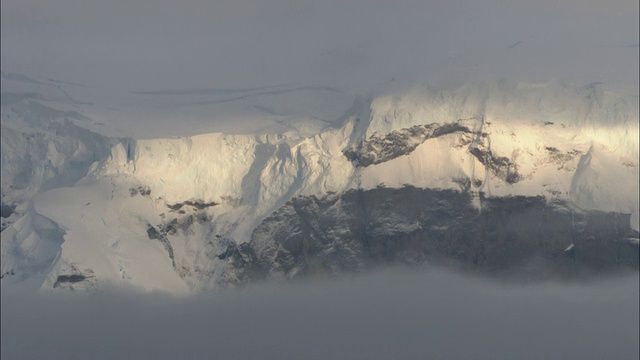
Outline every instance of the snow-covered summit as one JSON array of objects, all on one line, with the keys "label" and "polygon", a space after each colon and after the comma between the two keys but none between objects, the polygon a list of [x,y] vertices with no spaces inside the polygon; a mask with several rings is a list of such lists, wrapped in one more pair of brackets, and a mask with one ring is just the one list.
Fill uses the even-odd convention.
[{"label": "snow-covered summit", "polygon": [[[176,291],[210,289],[239,279],[243,261],[248,264],[258,236],[264,249],[276,249],[260,236],[274,224],[289,224],[284,218],[309,212],[307,204],[303,210],[290,200],[297,197],[326,198],[358,190],[417,188],[453,191],[467,194],[479,213],[488,202],[484,198],[521,196],[568,204],[577,212],[595,210],[632,215],[628,226],[638,231],[638,96],[600,91],[598,84],[576,87],[558,83],[531,84],[500,81],[492,83],[473,83],[454,90],[436,91],[422,85],[406,93],[375,97],[371,102],[345,95],[344,109],[328,111],[313,105],[305,116],[305,108],[282,101],[271,102],[269,110],[254,103],[284,94],[305,98],[297,104],[319,104],[306,98],[322,93],[340,97],[339,90],[318,88],[250,89],[239,94],[226,92],[227,103],[248,101],[279,127],[251,134],[214,132],[182,137],[139,138],[109,137],[89,129],[97,111],[77,121],[62,113],[48,118],[45,126],[30,126],[27,117],[43,100],[19,99],[14,104],[26,106],[22,112],[3,106],[2,170],[3,174],[3,202],[34,201],[27,209],[18,208],[6,230],[2,232],[2,257],[15,273],[36,271],[15,259],[31,255],[13,250],[24,242],[20,224],[39,215],[65,232],[57,255],[38,268],[49,281],[40,286],[97,286],[104,282],[123,282],[140,287]],[[204,91],[183,93],[166,92],[145,96],[222,96],[220,92]],[[424,230],[422,224],[396,224],[391,220],[384,225],[411,233]],[[322,216],[339,219],[344,205],[317,210]],[[299,225],[278,230],[293,234],[309,234],[308,225]],[[30,132],[47,133],[31,143],[26,140]],[[350,235],[330,226],[333,239]],[[288,242],[305,240],[294,236]],[[328,116],[319,119],[317,110]],[[22,181],[31,185],[17,188]]]}]

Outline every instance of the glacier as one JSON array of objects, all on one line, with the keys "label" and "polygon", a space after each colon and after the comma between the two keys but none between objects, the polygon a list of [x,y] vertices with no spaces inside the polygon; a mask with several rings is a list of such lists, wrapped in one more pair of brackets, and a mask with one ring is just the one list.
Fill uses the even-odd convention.
[{"label": "glacier", "polygon": [[[397,262],[419,263],[456,261],[477,271],[522,270],[541,257],[539,268],[561,272],[576,263],[574,271],[638,268],[638,174],[639,142],[638,94],[603,91],[596,83],[578,86],[553,81],[539,85],[505,80],[468,84],[455,89],[435,90],[424,84],[400,93],[355,96],[330,88],[245,89],[240,95],[216,92],[212,96],[228,96],[207,103],[225,107],[223,112],[265,120],[248,134],[245,129],[174,136],[149,137],[119,132],[84,91],[45,84],[3,79],[3,88],[17,88],[2,106],[2,204],[7,209],[2,220],[2,284],[28,282],[39,288],[70,288],[91,291],[112,283],[175,293],[208,291],[262,279],[289,279],[298,276],[331,276],[346,271],[361,271],[378,263]],[[202,123],[177,116],[174,127],[202,129]],[[143,96],[193,96],[165,93]],[[483,233],[483,239],[469,235]]]}]

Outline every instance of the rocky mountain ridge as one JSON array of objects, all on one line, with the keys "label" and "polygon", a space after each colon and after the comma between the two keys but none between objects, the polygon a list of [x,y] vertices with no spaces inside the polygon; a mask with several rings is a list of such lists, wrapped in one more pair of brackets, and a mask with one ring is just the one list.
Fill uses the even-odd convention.
[{"label": "rocky mountain ridge", "polygon": [[[577,88],[557,83],[535,84],[500,82],[489,84],[472,84],[453,90],[436,92],[423,85],[401,96],[379,96],[368,102],[360,99],[338,121],[313,134],[291,130],[250,135],[204,134],[189,137],[152,139],[108,138],[91,142],[100,146],[87,154],[102,154],[103,144],[113,144],[107,154],[82,165],[83,177],[53,188],[33,186],[32,205],[19,204],[17,192],[4,193],[13,183],[3,184],[3,202],[16,207],[12,215],[3,219],[2,273],[15,273],[2,281],[31,281],[41,287],[99,288],[101,283],[120,282],[143,288],[180,292],[209,290],[266,278],[294,278],[300,276],[328,276],[387,263],[455,262],[478,271],[499,272],[530,266],[540,272],[605,271],[638,267],[638,124],[637,97],[598,91],[598,87]],[[30,236],[16,227],[26,215],[44,218],[64,235],[55,256],[40,255],[24,242]],[[3,173],[22,163],[20,153],[34,151],[35,144],[24,149],[3,135]],[[7,120],[2,124],[14,128],[15,140],[20,138],[19,120]],[[65,124],[66,113],[55,113],[48,121]],[[41,265],[36,268],[23,266],[23,257]],[[51,156],[46,154],[30,163],[46,162]],[[30,238],[37,245],[45,239]]]}]

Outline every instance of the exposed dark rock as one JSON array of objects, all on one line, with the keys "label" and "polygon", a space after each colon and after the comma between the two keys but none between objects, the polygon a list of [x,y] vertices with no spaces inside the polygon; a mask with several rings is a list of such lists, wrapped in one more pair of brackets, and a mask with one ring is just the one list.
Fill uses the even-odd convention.
[{"label": "exposed dark rock", "polygon": [[508,158],[503,156],[496,156],[489,147],[482,142],[479,142],[470,147],[469,151],[475,158],[492,172],[496,176],[508,183],[513,184],[521,180],[521,177],[517,170],[517,165]]},{"label": "exposed dark rock", "polygon": [[[179,264],[179,261],[176,261],[174,250],[171,239],[177,240],[175,237],[169,238],[180,230],[183,234],[187,234],[191,232],[191,226],[195,223],[201,224],[212,220],[206,212],[197,211],[186,216],[174,218],[156,226],[147,223],[147,233],[149,238],[160,241],[163,245],[172,263],[173,268],[180,276],[184,277],[190,270]],[[185,204],[183,205],[194,206],[190,204]]]},{"label": "exposed dark rock", "polygon": [[197,200],[195,201],[190,201],[188,200],[184,202],[184,206],[185,205],[191,206],[198,210],[202,210],[206,208],[211,207],[218,205],[216,202],[206,202]]},{"label": "exposed dark rock", "polygon": [[558,149],[554,147],[545,147],[545,150],[548,152],[550,161],[558,164],[562,165],[567,162],[573,160],[577,156],[583,154],[579,151],[574,149],[567,152],[563,152]]},{"label": "exposed dark rock", "polygon": [[158,239],[161,235],[155,227],[154,227],[150,224],[148,224],[147,231],[148,237],[151,239]]},{"label": "exposed dark rock", "polygon": [[11,204],[2,203],[1,205],[0,203],[0,217],[4,218],[8,218],[9,217],[14,213],[16,206],[17,205]]},{"label": "exposed dark rock", "polygon": [[[494,174],[510,184],[520,181],[521,177],[517,170],[517,164],[507,157],[494,154],[489,145],[489,137],[487,133],[474,132],[464,125],[462,121],[441,125],[436,123],[427,125],[417,125],[410,128],[398,130],[385,135],[374,134],[368,139],[358,144],[356,148],[347,149],[343,150],[343,154],[358,167],[364,167],[385,162],[403,155],[409,154],[425,141],[432,138],[436,138],[447,134],[458,133],[462,134],[460,142],[454,146],[458,148],[468,146],[471,154],[475,157]],[[576,154],[569,153],[561,155],[565,162],[571,159]]]},{"label": "exposed dark rock", "polygon": [[180,225],[177,218],[174,218],[173,220],[169,222],[170,223],[166,225],[165,228],[166,233],[170,235],[174,235],[177,231],[177,230]]},{"label": "exposed dark rock", "polygon": [[62,275],[58,276],[56,281],[53,286],[55,288],[59,287],[60,285],[67,284],[73,284],[85,281],[87,278],[86,276],[79,274],[73,274],[69,275]]},{"label": "exposed dark rock", "polygon": [[6,276],[8,275],[12,276],[16,274],[15,273],[13,269],[10,270],[5,272],[1,274],[0,275],[0,279],[2,279]]},{"label": "exposed dark rock", "polygon": [[421,144],[428,139],[459,132],[466,133],[471,133],[473,132],[467,127],[457,122],[456,123],[442,124],[416,125],[410,128],[393,131],[389,134],[381,135],[374,134],[368,139],[360,143],[356,149],[345,149],[343,153],[349,161],[353,162],[356,166],[362,167],[382,163],[412,152]]},{"label": "exposed dark rock", "polygon": [[532,197],[480,198],[482,212],[472,205],[472,195],[467,192],[421,189],[408,186],[400,189],[383,188],[364,191],[350,191],[338,196],[294,198],[266,219],[254,230],[250,242],[237,246],[231,243],[218,258],[226,261],[229,282],[244,283],[271,276],[289,278],[304,276],[333,276],[348,271],[359,271],[382,264],[397,263],[414,264],[429,263],[456,264],[474,272],[507,274],[525,271],[530,275],[543,278],[550,275],[573,276],[587,272],[603,272],[639,268],[638,233],[630,228],[630,215],[597,211],[580,212],[561,201],[550,203],[543,197]]},{"label": "exposed dark rock", "polygon": [[460,186],[460,190],[465,192],[470,190],[471,186],[472,183],[470,178],[466,177],[460,177],[462,178],[457,178],[451,179]]},{"label": "exposed dark rock", "polygon": [[136,187],[130,188],[130,196],[133,197],[139,194],[143,196],[148,196],[152,193],[151,192],[150,188],[143,186],[140,186]]},{"label": "exposed dark rock", "polygon": [[177,203],[177,204],[170,205],[172,204],[167,204],[167,207],[174,211],[180,210],[184,205],[184,203]]},{"label": "exposed dark rock", "polygon": [[173,247],[167,237],[167,231],[163,226],[159,226],[159,229],[157,229],[153,226],[151,224],[147,224],[147,233],[149,238],[158,240],[162,243],[170,258],[172,262],[174,269],[176,268],[175,258],[174,254]]},{"label": "exposed dark rock", "polygon": [[183,202],[170,205],[172,204],[167,204],[167,207],[174,211],[178,211],[182,209],[184,206],[189,206],[197,210],[202,210],[206,208],[211,207],[218,205],[218,203],[214,202],[207,202],[209,203],[199,200],[187,200]]}]

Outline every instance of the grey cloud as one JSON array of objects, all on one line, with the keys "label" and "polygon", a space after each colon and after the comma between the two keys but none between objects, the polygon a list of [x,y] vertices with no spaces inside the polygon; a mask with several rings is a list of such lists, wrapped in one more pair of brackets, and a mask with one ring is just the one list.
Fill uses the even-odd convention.
[{"label": "grey cloud", "polygon": [[261,285],[236,292],[180,298],[162,295],[112,291],[95,295],[46,296],[2,291],[2,359],[24,358],[75,359],[87,358],[176,359],[420,359],[428,358],[455,359],[475,358],[480,359],[578,359],[634,359],[638,357],[638,275],[581,283],[508,284],[461,276],[432,269],[397,269],[389,271],[344,278],[336,281],[315,281],[306,283]]},{"label": "grey cloud", "polygon": [[[20,1],[2,1],[2,66],[4,71],[37,72],[67,81],[141,90],[163,88],[251,87],[287,83],[313,83],[372,86],[391,79],[449,84],[505,76],[523,80],[546,81],[550,78],[564,78],[575,81],[603,81],[617,85],[635,85],[631,72],[637,72],[638,51],[622,47],[603,50],[602,46],[634,44],[638,42],[637,2],[622,0],[604,3],[572,0],[558,5],[551,1],[517,2],[496,0],[460,1],[311,1],[208,1],[192,0],[178,3],[166,1]],[[509,51],[504,49],[517,41],[523,42]]]}]

